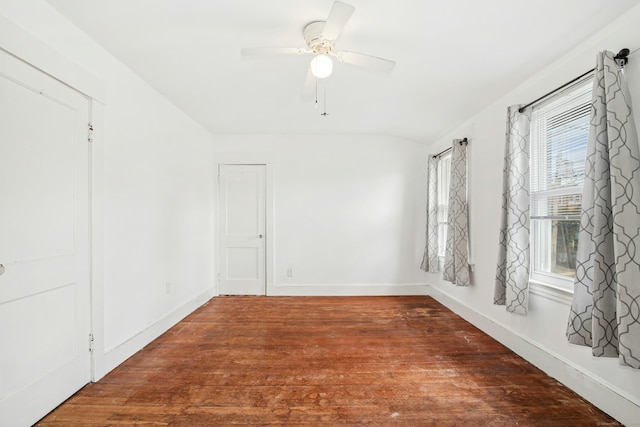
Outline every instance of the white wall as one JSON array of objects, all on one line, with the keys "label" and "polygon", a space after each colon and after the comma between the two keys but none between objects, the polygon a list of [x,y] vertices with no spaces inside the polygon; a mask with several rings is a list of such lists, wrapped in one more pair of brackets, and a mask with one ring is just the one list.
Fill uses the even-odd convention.
[{"label": "white wall", "polygon": [[[338,294],[421,293],[425,289],[418,269],[420,260],[415,258],[416,248],[424,239],[414,231],[422,226],[416,221],[415,211],[424,208],[415,196],[424,192],[423,170],[425,147],[408,140],[378,136],[329,135],[325,136],[294,135],[282,136],[238,136],[216,136],[215,150],[220,153],[236,152],[267,153],[273,164],[275,246],[274,251],[274,293],[307,295],[316,294]],[[294,277],[286,277],[287,267],[293,268]]]},{"label": "white wall", "polygon": [[[433,287],[434,295],[469,319],[536,363],[545,370],[568,384],[621,421],[630,424],[640,421],[640,371],[618,365],[617,359],[592,358],[590,349],[568,344],[564,335],[569,311],[569,303],[561,297],[555,300],[536,294],[531,294],[530,313],[526,317],[507,313],[503,307],[492,304],[497,255],[498,231],[499,227],[506,110],[508,105],[527,103],[594,67],[596,52],[607,49],[616,52],[624,46],[633,50],[640,47],[640,5],[570,52],[562,59],[535,75],[516,89],[494,103],[433,145],[430,151],[436,152],[448,145],[453,138],[469,137],[469,174],[470,250],[475,269],[473,273],[473,287],[459,288],[441,280],[437,275],[425,274],[427,282]],[[635,114],[637,124],[640,117],[640,54],[634,54],[626,70],[637,108]],[[598,388],[598,384],[605,385],[604,390]]]},{"label": "white wall", "polygon": [[[96,215],[102,228],[100,235],[93,236],[104,245],[95,246],[94,270],[104,272],[103,277],[94,277],[94,290],[102,291],[104,298],[104,317],[97,319],[96,331],[98,376],[112,368],[213,294],[213,173],[211,135],[54,10],[43,0],[1,0],[0,15],[32,35],[34,43],[16,43],[17,55],[28,59],[55,76],[94,93],[104,104],[104,127],[96,129],[99,144],[94,153],[96,180],[102,185],[94,186],[94,196],[102,202]],[[84,68],[104,85],[103,92],[73,72],[77,66]],[[48,52],[46,44],[59,53],[63,60]]]}]

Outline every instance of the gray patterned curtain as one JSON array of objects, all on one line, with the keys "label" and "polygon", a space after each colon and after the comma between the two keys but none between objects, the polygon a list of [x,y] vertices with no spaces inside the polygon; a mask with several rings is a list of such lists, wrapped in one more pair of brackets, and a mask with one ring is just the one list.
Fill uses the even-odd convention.
[{"label": "gray patterned curtain", "polygon": [[426,208],[427,214],[427,221],[425,241],[425,248],[422,262],[421,269],[427,272],[436,272],[439,270],[438,249],[438,222],[437,213],[438,209],[437,172],[437,165],[438,157],[429,155],[428,163],[427,204]]},{"label": "gray patterned curtain", "polygon": [[468,259],[468,221],[466,185],[466,153],[467,143],[457,139],[453,141],[451,163],[450,185],[448,207],[447,242],[446,240],[443,279],[460,286],[468,286],[470,282]]},{"label": "gray patterned curtain", "polygon": [[590,123],[577,260],[574,297],[568,322],[567,335],[569,342],[592,347],[593,356],[618,356],[621,364],[640,368],[640,223],[640,159],[637,135],[631,109],[631,104],[624,76],[610,52],[598,53],[595,72]]},{"label": "gray patterned curtain", "polygon": [[527,314],[528,308],[529,264],[529,210],[530,202],[529,185],[529,141],[531,109],[527,109],[523,113],[519,113],[520,106],[512,106],[508,108],[507,121],[505,154],[503,174],[503,193],[499,249],[494,297],[494,304],[506,306],[507,311],[518,314]]}]

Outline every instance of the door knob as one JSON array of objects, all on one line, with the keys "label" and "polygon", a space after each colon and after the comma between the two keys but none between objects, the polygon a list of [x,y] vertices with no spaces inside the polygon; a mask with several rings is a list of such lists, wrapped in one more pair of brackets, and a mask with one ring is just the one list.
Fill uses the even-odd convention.
[{"label": "door knob", "polygon": [[262,233],[261,235],[260,233],[259,238],[262,239],[263,237]]},{"label": "door knob", "polygon": [[5,269],[3,265],[1,263],[0,266],[0,275],[2,275],[4,273]]}]

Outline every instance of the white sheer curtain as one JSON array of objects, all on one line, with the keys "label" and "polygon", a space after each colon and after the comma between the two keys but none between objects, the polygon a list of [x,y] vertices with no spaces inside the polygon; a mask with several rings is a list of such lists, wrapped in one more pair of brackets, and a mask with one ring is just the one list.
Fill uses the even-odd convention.
[{"label": "white sheer curtain", "polygon": [[519,110],[520,106],[510,106],[508,110],[503,177],[503,193],[501,223],[499,242],[499,253],[494,294],[494,304],[505,305],[507,311],[518,314],[527,314],[529,294],[529,219],[530,196],[529,189],[530,185],[529,176],[529,142],[531,109],[527,109],[520,114]]},{"label": "white sheer curtain", "polygon": [[621,364],[640,369],[640,157],[638,143],[626,81],[611,52],[598,53],[595,72],[585,174],[585,178],[576,268],[575,291],[567,328],[567,337],[570,343],[590,346],[595,356],[618,356]]},{"label": "white sheer curtain", "polygon": [[470,286],[470,279],[468,259],[468,221],[467,198],[467,164],[466,159],[467,141],[455,139],[452,146],[451,169],[449,192],[447,234],[443,279],[460,286]]},{"label": "white sheer curtain", "polygon": [[437,164],[438,160],[437,156],[429,155],[428,162],[427,200],[426,213],[427,211],[427,220],[425,240],[425,246],[421,269],[427,272],[439,272],[438,245],[438,199]]}]

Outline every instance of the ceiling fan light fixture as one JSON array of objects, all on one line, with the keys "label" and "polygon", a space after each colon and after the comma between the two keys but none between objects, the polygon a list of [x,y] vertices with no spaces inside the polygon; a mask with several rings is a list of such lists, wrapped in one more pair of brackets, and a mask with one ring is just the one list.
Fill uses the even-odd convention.
[{"label": "ceiling fan light fixture", "polygon": [[328,55],[324,54],[318,54],[312,59],[311,64],[311,71],[314,76],[319,79],[325,78],[331,75],[333,68],[333,61]]}]

